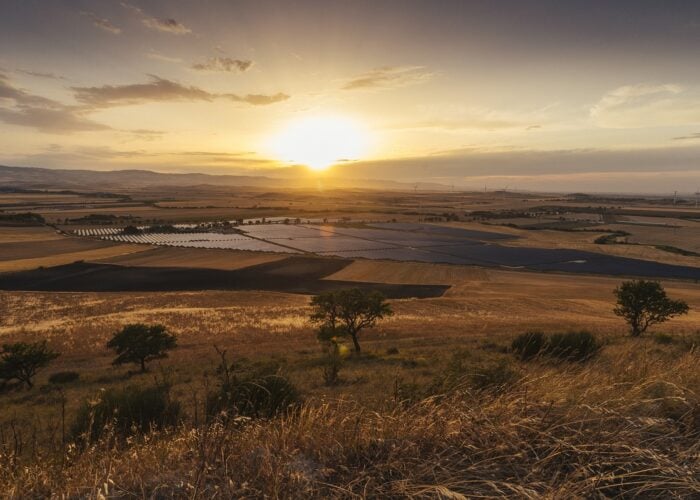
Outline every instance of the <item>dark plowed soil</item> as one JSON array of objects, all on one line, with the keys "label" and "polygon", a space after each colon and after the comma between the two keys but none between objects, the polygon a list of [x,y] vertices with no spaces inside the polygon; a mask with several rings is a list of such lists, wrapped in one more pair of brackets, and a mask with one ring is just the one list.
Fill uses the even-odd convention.
[{"label": "dark plowed soil", "polygon": [[351,260],[313,258],[307,257],[292,257],[283,260],[238,270],[228,271],[210,269],[188,268],[131,267],[106,264],[80,263],[33,270],[0,274],[0,290],[44,291],[104,292],[159,291],[238,290],[259,290],[306,294],[315,294],[326,291],[348,288],[377,289],[390,298],[424,298],[441,296],[450,287],[443,285],[403,285],[325,280],[321,279],[338,271],[349,264]]}]

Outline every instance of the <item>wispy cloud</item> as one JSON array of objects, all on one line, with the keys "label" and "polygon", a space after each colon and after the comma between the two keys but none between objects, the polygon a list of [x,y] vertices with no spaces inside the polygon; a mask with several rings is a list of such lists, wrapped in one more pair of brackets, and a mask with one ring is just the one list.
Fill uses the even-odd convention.
[{"label": "wispy cloud", "polygon": [[268,105],[289,99],[289,95],[282,93],[278,93],[270,95],[260,94],[253,94],[241,95],[230,93],[212,93],[194,86],[186,86],[174,81],[164,79],[154,75],[150,75],[150,82],[121,85],[106,85],[98,87],[72,87],[76,99],[84,105],[94,108],[101,108],[161,101],[212,101],[216,99],[223,99],[255,105]]},{"label": "wispy cloud", "polygon": [[166,55],[158,52],[154,50],[151,50],[145,54],[147,58],[154,60],[172,63],[184,63],[183,59],[176,57]]},{"label": "wispy cloud", "polygon": [[371,90],[401,87],[423,83],[433,78],[435,74],[420,66],[388,66],[375,69],[349,79],[342,87],[343,90]]},{"label": "wispy cloud", "polygon": [[684,136],[675,137],[672,139],[677,140],[700,140],[700,133],[695,133]]},{"label": "wispy cloud", "polygon": [[192,30],[180,22],[172,18],[159,18],[151,16],[138,7],[126,2],[121,2],[122,6],[137,14],[140,18],[143,25],[152,30],[178,35],[183,35],[191,33]]},{"label": "wispy cloud", "polygon": [[250,60],[244,60],[227,57],[215,56],[217,57],[212,57],[203,62],[193,64],[192,68],[196,70],[203,71],[230,72],[244,72],[250,69],[254,63]]},{"label": "wispy cloud", "polygon": [[87,17],[91,20],[93,25],[103,30],[112,34],[117,35],[121,33],[121,29],[112,24],[107,18],[103,18],[92,12],[88,11],[81,11],[82,15]]},{"label": "wispy cloud", "polygon": [[694,88],[687,88],[674,84],[651,85],[647,84],[637,84],[617,88],[605,94],[590,110],[590,116],[596,125],[608,128],[640,128],[684,125],[700,123],[700,89]]},{"label": "wispy cloud", "polygon": [[105,125],[97,123],[85,117],[81,108],[76,106],[69,106],[56,101],[32,94],[15,86],[4,76],[0,74],[0,121],[9,124],[18,126],[31,127],[43,132],[61,134],[83,131],[105,130],[110,128]]},{"label": "wispy cloud", "polygon": [[17,69],[16,72],[35,77],[40,78],[56,80],[67,80],[64,76],[49,72],[42,72],[23,69]]}]

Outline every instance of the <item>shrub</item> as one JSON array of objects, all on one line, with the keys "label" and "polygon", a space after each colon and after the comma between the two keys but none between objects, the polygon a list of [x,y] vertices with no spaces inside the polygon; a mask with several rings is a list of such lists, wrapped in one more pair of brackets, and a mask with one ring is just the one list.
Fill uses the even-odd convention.
[{"label": "shrub", "polygon": [[339,382],[339,374],[343,364],[343,356],[341,350],[342,346],[335,342],[331,342],[325,349],[325,354],[322,363],[322,370],[324,382],[325,384],[330,386],[335,385]]},{"label": "shrub", "polygon": [[512,351],[516,353],[521,360],[528,360],[540,354],[545,347],[547,340],[545,335],[541,332],[536,331],[534,332],[528,332],[518,335],[513,341],[511,345]]},{"label": "shrub", "polygon": [[145,387],[130,386],[120,390],[112,389],[102,392],[96,400],[88,400],[80,408],[72,429],[72,434],[74,438],[82,437],[87,442],[92,442],[100,438],[106,431],[111,429],[118,437],[125,437],[138,432],[144,433],[152,430],[174,425],[178,420],[181,408],[179,403],[170,399],[170,386],[162,384]]},{"label": "shrub", "polygon": [[60,372],[53,373],[49,378],[49,383],[56,384],[65,384],[73,382],[78,380],[80,376],[79,372],[71,371],[64,371]]},{"label": "shrub", "polygon": [[595,336],[589,332],[585,331],[576,332],[558,333],[550,335],[546,348],[547,355],[563,360],[572,361],[584,361],[595,355],[601,347]]},{"label": "shrub", "polygon": [[229,364],[226,358],[226,351],[216,350],[222,359],[217,369],[217,373],[220,383],[218,388],[207,395],[207,405],[206,410],[209,417],[231,412],[236,416],[243,416],[253,418],[269,418],[295,405],[301,401],[299,390],[286,378],[278,374],[257,374],[241,380],[234,374],[232,365]]},{"label": "shrub", "polygon": [[399,349],[395,347],[391,347],[386,350],[386,354],[389,355],[395,355],[399,354]]},{"label": "shrub", "polygon": [[672,344],[674,340],[672,336],[668,334],[664,333],[656,333],[658,334],[654,335],[653,339],[655,343],[663,345],[667,345]]},{"label": "shrub", "polygon": [[211,416],[226,412],[231,412],[235,415],[253,418],[269,418],[292,407],[300,401],[299,391],[286,377],[279,375],[268,375],[262,377],[236,382],[228,386],[223,385],[217,390],[209,394],[207,400],[207,412]]},{"label": "shrub", "polygon": [[508,386],[517,382],[521,377],[520,373],[509,365],[507,361],[503,360],[496,364],[479,367],[470,375],[470,384],[475,390],[486,391],[501,392]]}]

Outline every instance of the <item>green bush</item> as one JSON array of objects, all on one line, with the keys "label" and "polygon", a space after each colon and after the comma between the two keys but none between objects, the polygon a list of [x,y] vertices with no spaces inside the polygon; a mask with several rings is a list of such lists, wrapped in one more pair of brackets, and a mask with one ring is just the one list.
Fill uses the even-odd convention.
[{"label": "green bush", "polygon": [[234,381],[229,384],[225,384],[208,395],[207,402],[207,411],[210,417],[225,412],[231,412],[235,415],[253,418],[269,418],[297,404],[300,400],[299,391],[288,379],[280,375],[267,375],[262,377],[241,381]]},{"label": "green bush", "polygon": [[269,418],[297,404],[301,400],[298,389],[286,378],[281,375],[259,371],[241,380],[227,359],[225,350],[215,348],[221,359],[217,369],[217,375],[219,379],[219,387],[207,394],[206,403],[206,412],[208,417],[221,416],[243,416],[253,418]]},{"label": "green bush", "polygon": [[75,439],[82,437],[88,442],[92,442],[100,438],[108,430],[112,430],[118,437],[125,437],[138,432],[142,433],[176,424],[180,415],[180,403],[170,400],[170,386],[159,384],[146,387],[131,386],[120,390],[112,389],[102,392],[96,400],[88,400],[80,408],[72,429],[72,434]]},{"label": "green bush", "polygon": [[509,365],[507,361],[503,360],[496,364],[479,367],[470,375],[470,384],[472,388],[481,391],[486,391],[501,392],[509,386],[521,379],[520,373]]},{"label": "green bush", "polygon": [[512,352],[513,350],[521,360],[528,360],[540,354],[544,349],[547,343],[547,338],[542,332],[536,331],[528,332],[518,335],[513,341],[511,345]]},{"label": "green bush", "polygon": [[343,359],[341,351],[341,346],[335,342],[331,342],[325,349],[325,353],[322,362],[322,372],[325,385],[331,386],[336,385],[340,380],[339,374],[343,364]]},{"label": "green bush", "polygon": [[546,356],[560,360],[573,361],[584,361],[595,355],[600,350],[601,345],[593,334],[585,331],[578,332],[556,333],[548,336],[540,332],[526,332],[516,337],[512,342],[511,349],[521,360],[529,360],[537,356]]},{"label": "green bush", "polygon": [[53,373],[49,378],[49,383],[54,384],[65,384],[73,382],[78,380],[80,376],[79,372],[71,371],[64,371],[60,372]]},{"label": "green bush", "polygon": [[546,348],[547,355],[558,359],[570,361],[585,361],[589,359],[599,351],[601,347],[595,336],[589,332],[585,331],[558,333],[551,335],[548,340]]},{"label": "green bush", "polygon": [[667,345],[672,344],[674,340],[672,336],[668,334],[664,333],[658,333],[654,335],[653,339],[655,343],[663,345]]}]

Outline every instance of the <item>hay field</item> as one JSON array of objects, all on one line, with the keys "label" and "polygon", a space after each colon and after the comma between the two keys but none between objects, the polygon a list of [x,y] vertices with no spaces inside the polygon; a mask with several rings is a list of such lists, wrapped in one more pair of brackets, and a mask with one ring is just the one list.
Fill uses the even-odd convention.
[{"label": "hay field", "polygon": [[17,271],[35,269],[41,266],[47,267],[72,263],[81,260],[90,260],[101,259],[144,251],[150,247],[144,245],[124,244],[117,244],[106,241],[85,238],[67,237],[48,227],[0,227],[0,272]]},{"label": "hay field", "polygon": [[265,263],[272,262],[287,258],[286,254],[272,254],[257,252],[211,249],[156,247],[141,252],[128,254],[96,260],[99,262],[129,266],[202,268],[226,270],[234,270]]}]

